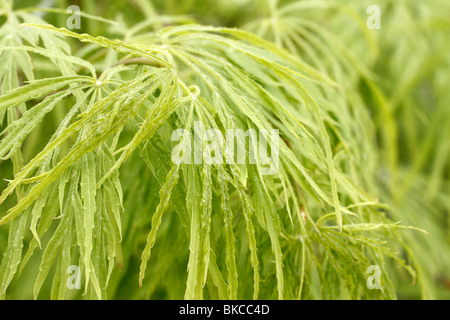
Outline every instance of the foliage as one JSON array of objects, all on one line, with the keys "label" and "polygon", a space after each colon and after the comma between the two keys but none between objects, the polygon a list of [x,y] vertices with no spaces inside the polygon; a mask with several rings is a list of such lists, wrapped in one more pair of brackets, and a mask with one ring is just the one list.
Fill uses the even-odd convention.
[{"label": "foliage", "polygon": [[[406,296],[427,298],[446,297],[440,281],[449,277],[449,193],[450,113],[446,103],[449,93],[446,88],[449,66],[449,5],[444,1],[382,1],[382,30],[368,30],[365,24],[367,3],[359,1],[265,1],[261,8],[252,1],[226,1],[210,14],[202,11],[214,1],[154,1],[110,2],[108,6],[82,0],[82,30],[66,29],[68,2],[58,1],[57,8],[34,8],[25,1],[0,1],[0,69],[1,177],[7,180],[1,186],[0,251],[4,254],[0,267],[0,298],[104,299],[135,298],[172,299],[393,299]],[[207,130],[279,129],[279,164],[276,175],[264,175],[264,158],[253,164],[211,163],[205,154],[201,164],[176,164],[170,158],[177,150],[171,134],[181,128],[193,133],[199,120]],[[81,266],[84,290],[67,290],[68,266]],[[382,277],[380,291],[366,287],[368,266],[379,265]],[[192,142],[183,136],[181,145]]]}]

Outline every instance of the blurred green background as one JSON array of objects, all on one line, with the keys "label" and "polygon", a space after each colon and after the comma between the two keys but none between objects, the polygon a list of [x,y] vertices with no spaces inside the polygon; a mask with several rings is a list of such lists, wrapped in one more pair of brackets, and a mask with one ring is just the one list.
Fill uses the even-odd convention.
[{"label": "blurred green background", "polygon": [[[431,233],[427,240],[415,233],[407,233],[405,239],[414,255],[423,293],[418,285],[411,285],[410,279],[400,274],[396,280],[399,298],[412,299],[429,298],[450,299],[450,69],[450,0],[423,1],[419,0],[342,0],[336,1],[266,0],[160,0],[74,1],[54,0],[32,1],[13,1],[14,10],[33,7],[66,9],[70,5],[78,5],[84,13],[119,22],[116,26],[82,16],[80,32],[127,40],[130,28],[144,21],[151,21],[142,31],[152,32],[171,25],[190,23],[241,28],[251,31],[298,56],[345,86],[349,99],[360,101],[370,116],[366,121],[372,133],[367,144],[373,147],[367,161],[373,163],[373,172],[366,177],[365,183],[370,192],[392,207],[392,218],[405,224],[419,227]],[[136,292],[137,275],[135,271],[139,268],[141,249],[132,242],[124,244],[130,262],[122,272],[115,270],[108,293],[111,298],[142,298],[142,292]],[[35,279],[40,258],[35,255],[21,276],[20,281],[13,281],[7,294],[10,299],[30,299]],[[35,11],[46,21],[56,26],[66,26],[67,14],[55,12]],[[366,22],[370,15],[366,9],[371,5],[377,5],[381,10],[380,29],[367,29]],[[124,227],[139,234],[144,242],[146,226],[129,216],[124,218]],[[25,160],[43,147],[44,143],[37,138],[26,143],[23,152]],[[148,170],[134,168],[135,176],[128,176],[125,185],[139,179],[145,181]],[[0,226],[0,253],[4,252],[7,243],[8,225]],[[11,176],[12,166],[9,161],[0,161],[0,178]],[[101,67],[107,52],[100,51],[90,56],[90,61]],[[73,53],[82,56],[83,44],[69,38]],[[173,272],[183,272],[184,261],[167,261]],[[50,134],[55,128],[50,119],[48,125],[42,126],[40,134]],[[164,289],[152,288],[151,298],[165,297]],[[126,210],[133,210],[133,195],[126,194]],[[172,286],[174,291],[181,290],[185,284],[173,279]],[[4,215],[12,203],[4,203],[0,209],[0,216]],[[164,244],[156,252],[164,260]],[[142,193],[158,192],[148,185]],[[4,189],[8,182],[0,179],[0,190]],[[49,290],[51,283],[47,280],[42,291]],[[161,228],[170,228],[170,220]],[[6,21],[2,15],[0,26]],[[172,241],[184,241],[175,237]],[[156,204],[148,203],[149,208]]]}]

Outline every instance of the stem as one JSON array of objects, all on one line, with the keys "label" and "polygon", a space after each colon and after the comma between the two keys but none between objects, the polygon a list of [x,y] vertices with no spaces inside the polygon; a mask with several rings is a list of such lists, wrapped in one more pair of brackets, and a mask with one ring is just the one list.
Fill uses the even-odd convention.
[{"label": "stem", "polygon": [[154,60],[146,58],[142,58],[138,57],[139,58],[131,58],[123,59],[111,65],[104,70],[98,74],[97,78],[100,78],[103,73],[108,69],[121,65],[125,65],[136,64],[154,66],[152,67],[160,68],[162,67],[159,63]]},{"label": "stem", "polygon": [[114,67],[120,65],[139,64],[145,65],[149,65],[154,67],[161,68],[162,66],[154,60],[146,58],[128,58],[130,59],[125,59],[121,60],[116,63],[111,65],[110,67]]}]

